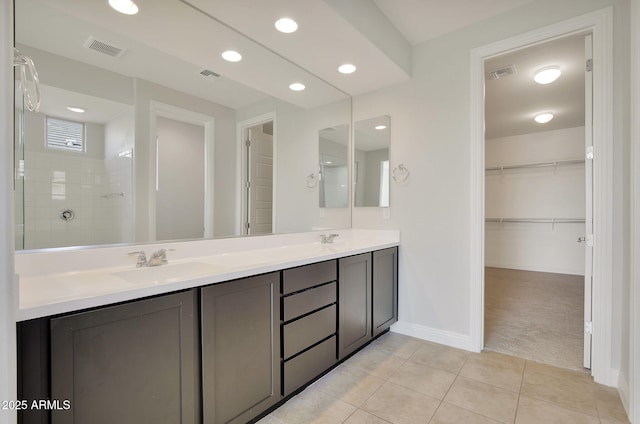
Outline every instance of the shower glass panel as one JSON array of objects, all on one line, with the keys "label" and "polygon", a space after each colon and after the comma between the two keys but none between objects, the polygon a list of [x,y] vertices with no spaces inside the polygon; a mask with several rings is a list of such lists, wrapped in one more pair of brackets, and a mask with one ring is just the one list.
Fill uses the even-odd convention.
[{"label": "shower glass panel", "polygon": [[15,93],[14,136],[14,186],[15,200],[14,204],[15,238],[15,249],[20,250],[24,249],[24,224],[25,220],[24,213],[24,205],[25,201],[24,184],[24,128],[23,124],[24,118],[24,107],[23,96],[19,95],[21,91],[20,83],[16,82],[15,87]]},{"label": "shower glass panel", "polygon": [[319,131],[319,208],[348,208],[348,154],[349,126],[345,124],[335,126],[323,129]]}]

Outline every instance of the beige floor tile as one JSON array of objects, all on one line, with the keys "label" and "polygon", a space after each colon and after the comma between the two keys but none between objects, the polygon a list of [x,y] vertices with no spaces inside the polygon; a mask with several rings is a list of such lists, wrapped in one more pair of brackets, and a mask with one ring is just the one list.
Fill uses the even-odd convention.
[{"label": "beige floor tile", "polygon": [[460,372],[461,376],[516,392],[520,391],[525,364],[525,360],[511,356],[493,352],[484,352],[480,354],[471,354],[467,359],[463,367]]},{"label": "beige floor tile", "polygon": [[613,423],[629,423],[627,415],[619,395],[618,390],[614,388],[596,384],[595,390],[596,400],[596,404],[599,416],[602,422]]},{"label": "beige floor tile", "polygon": [[267,415],[267,416],[258,421],[257,424],[281,424],[283,423],[271,415]]},{"label": "beige floor tile", "polygon": [[504,423],[512,423],[515,415],[518,398],[518,394],[508,390],[493,386],[463,377],[458,376],[445,398],[445,402],[452,404]]},{"label": "beige floor tile", "polygon": [[370,374],[386,380],[398,369],[402,366],[405,360],[386,351],[377,349],[373,346],[369,346],[357,353],[348,360],[349,365],[360,368]]},{"label": "beige floor tile", "polygon": [[456,374],[460,371],[469,353],[462,350],[432,343],[426,342],[408,359],[412,362],[436,368]]},{"label": "beige floor tile", "polygon": [[442,400],[457,376],[449,372],[408,361],[388,379],[391,382],[438,399]]},{"label": "beige floor tile", "polygon": [[369,413],[359,409],[352,414],[343,424],[389,424],[389,422]]},{"label": "beige floor tile", "polygon": [[598,416],[594,394],[595,385],[590,376],[574,371],[559,368],[543,364],[527,361],[525,369],[521,393],[526,396],[553,403],[564,408],[594,416]]},{"label": "beige floor tile", "polygon": [[406,424],[427,423],[435,412],[439,404],[438,400],[417,392],[395,384],[387,382],[362,405],[361,409],[388,421],[394,424]]},{"label": "beige floor tile", "polygon": [[315,388],[335,398],[343,401],[355,406],[359,406],[364,402],[377,390],[381,387],[385,380],[370,374],[359,368],[351,365],[347,362],[339,366],[314,384]]},{"label": "beige floor tile", "polygon": [[599,424],[598,418],[593,416],[588,415],[560,407],[554,404],[524,396],[521,396],[519,402],[515,424],[538,424],[542,423],[549,424]]},{"label": "beige floor tile", "polygon": [[428,424],[497,424],[500,422],[459,407],[443,402],[432,419]]},{"label": "beige floor tile", "polygon": [[300,394],[291,399],[281,407],[272,412],[271,416],[283,424],[339,424],[344,422],[356,409],[354,406],[334,398],[318,390],[313,387],[309,387]]},{"label": "beige floor tile", "polygon": [[376,349],[384,350],[394,355],[404,359],[407,359],[413,355],[424,343],[424,341],[408,336],[397,333],[388,332],[374,341],[372,344]]}]

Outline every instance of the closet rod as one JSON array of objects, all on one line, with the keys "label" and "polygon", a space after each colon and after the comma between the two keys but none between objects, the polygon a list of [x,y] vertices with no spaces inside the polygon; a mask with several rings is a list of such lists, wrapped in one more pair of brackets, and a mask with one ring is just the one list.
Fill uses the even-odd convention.
[{"label": "closet rod", "polygon": [[506,222],[515,223],[549,223],[553,224],[558,223],[585,223],[585,219],[563,218],[533,218],[529,219],[523,218],[486,218],[484,222],[497,222],[502,223]]},{"label": "closet rod", "polygon": [[485,168],[485,171],[500,171],[512,169],[529,168],[553,167],[565,165],[581,164],[586,161],[583,159],[577,159],[575,160],[566,160],[550,162],[545,162],[525,164],[509,165],[490,167]]}]

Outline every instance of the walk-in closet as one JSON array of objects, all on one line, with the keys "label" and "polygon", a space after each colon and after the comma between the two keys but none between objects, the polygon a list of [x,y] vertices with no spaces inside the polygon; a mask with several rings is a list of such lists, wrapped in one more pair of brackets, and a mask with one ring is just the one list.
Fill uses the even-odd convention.
[{"label": "walk-in closet", "polygon": [[[591,266],[588,254],[590,213],[590,159],[585,159],[590,137],[590,75],[586,67],[589,54],[589,34],[577,34],[507,54],[485,61],[486,81],[485,115],[486,119],[485,148],[485,300],[484,320],[485,349],[514,355],[571,369],[582,370],[589,366],[590,342],[584,330],[589,321],[590,289],[587,282]],[[559,77],[553,82],[536,82],[536,73],[552,69]]]}]

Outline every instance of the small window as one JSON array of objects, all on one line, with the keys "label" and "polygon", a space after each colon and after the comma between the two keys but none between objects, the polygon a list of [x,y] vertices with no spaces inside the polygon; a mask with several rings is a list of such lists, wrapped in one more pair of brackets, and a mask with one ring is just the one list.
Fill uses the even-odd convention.
[{"label": "small window", "polygon": [[56,118],[48,117],[46,119],[46,144],[47,148],[58,149],[76,152],[84,152],[85,147],[84,138],[85,132],[84,123],[76,122]]}]

